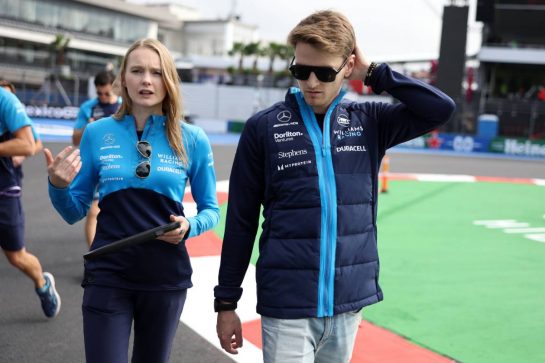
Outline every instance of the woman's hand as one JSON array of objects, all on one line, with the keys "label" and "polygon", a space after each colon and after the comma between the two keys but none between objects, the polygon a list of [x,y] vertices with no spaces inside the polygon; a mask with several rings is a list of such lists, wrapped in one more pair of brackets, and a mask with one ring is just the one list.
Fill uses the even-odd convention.
[{"label": "woman's hand", "polygon": [[169,243],[176,245],[180,243],[185,237],[188,232],[190,226],[189,222],[186,218],[182,216],[178,216],[170,215],[170,222],[176,222],[176,221],[180,222],[180,228],[175,229],[164,234],[156,238],[163,241]]},{"label": "woman's hand", "polygon": [[79,149],[75,149],[71,145],[63,149],[54,159],[50,150],[45,147],[43,151],[46,161],[50,183],[57,188],[66,188],[72,181],[80,170],[82,165]]}]

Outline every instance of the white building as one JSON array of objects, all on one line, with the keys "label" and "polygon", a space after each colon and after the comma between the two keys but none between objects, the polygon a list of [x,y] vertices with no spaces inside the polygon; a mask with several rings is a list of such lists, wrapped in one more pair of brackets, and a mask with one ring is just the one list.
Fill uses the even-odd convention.
[{"label": "white building", "polygon": [[[70,77],[77,83],[66,85],[68,94],[84,93],[87,88],[84,83],[109,64],[117,65],[131,43],[138,39],[146,37],[157,38],[168,47],[175,59],[186,58],[211,57],[223,64],[230,64],[228,53],[235,42],[250,42],[258,39],[256,26],[246,25],[233,18],[213,20],[203,20],[197,9],[183,5],[183,1],[93,0],[0,0],[0,78],[8,79],[17,85],[19,95],[23,100],[32,99],[37,88],[43,85],[55,64],[51,45],[58,35],[71,39],[65,48],[64,69],[70,69]],[[81,96],[75,96],[74,104],[80,102]],[[194,63],[188,66],[200,67]]]}]

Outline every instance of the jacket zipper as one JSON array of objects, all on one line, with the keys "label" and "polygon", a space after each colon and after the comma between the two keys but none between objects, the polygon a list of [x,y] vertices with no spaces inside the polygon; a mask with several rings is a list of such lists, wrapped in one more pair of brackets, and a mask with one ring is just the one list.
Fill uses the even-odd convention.
[{"label": "jacket zipper", "polygon": [[[329,139],[329,124],[331,115],[336,106],[344,95],[342,91],[329,107],[324,118],[324,132],[322,133],[318,126],[313,110],[304,101],[303,95],[297,91],[296,96],[304,122],[310,135],[315,151],[318,163],[318,156],[322,160],[317,166],[319,173],[319,186],[320,192],[325,191],[325,196],[322,200],[322,231],[320,239],[320,266],[318,292],[317,317],[333,316],[334,292],[334,277],[336,242],[336,200],[334,199],[336,194],[336,185],[333,173],[333,169]],[[330,173],[333,178],[330,180]],[[331,168],[331,173],[327,170]]]}]

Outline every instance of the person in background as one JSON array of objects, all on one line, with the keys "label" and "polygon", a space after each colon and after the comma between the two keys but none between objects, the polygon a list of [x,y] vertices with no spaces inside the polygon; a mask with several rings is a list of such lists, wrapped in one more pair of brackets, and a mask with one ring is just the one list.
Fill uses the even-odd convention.
[{"label": "person in background", "polygon": [[20,169],[14,166],[13,156],[29,156],[35,153],[36,145],[32,130],[31,122],[25,111],[24,107],[13,93],[0,86],[0,246],[11,265],[18,269],[32,280],[41,303],[42,310],[47,317],[51,318],[57,316],[61,307],[61,299],[56,289],[54,276],[48,272],[43,272],[41,263],[37,257],[27,251],[24,242],[24,235],[25,223],[21,200],[22,186],[22,175]]},{"label": "person in background", "polygon": [[[217,319],[217,332],[222,349],[235,355],[242,344],[242,326],[235,309],[242,293],[241,285],[249,264],[262,208],[263,221],[256,267],[257,311],[261,316],[264,363],[291,363],[316,362],[346,363],[350,360],[363,307],[379,302],[383,297],[378,281],[379,271],[377,244],[377,207],[379,167],[387,149],[433,130],[448,121],[455,109],[453,100],[432,86],[393,71],[388,65],[369,62],[357,45],[353,28],[348,19],[338,12],[328,10],[314,13],[301,21],[289,34],[288,41],[294,48],[295,54],[289,69],[299,86],[288,91],[284,101],[258,113],[248,120],[241,135],[231,172],[228,205],[218,282],[214,290]],[[360,79],[376,93],[387,92],[400,102],[394,104],[370,102],[359,103],[344,100],[343,81]]]},{"label": "person in background", "polygon": [[[98,185],[100,211],[92,251],[115,241],[176,220],[182,226],[160,236],[156,240],[128,247],[86,262],[82,285],[84,289],[82,309],[86,359],[88,363],[127,362],[129,339],[132,324],[134,328],[132,362],[167,363],[191,279],[192,271],[185,241],[212,228],[219,221],[219,209],[216,196],[216,183],[211,146],[203,130],[183,122],[179,79],[173,59],[164,45],[154,39],[144,39],[136,42],[127,50],[116,82],[120,85],[123,102],[114,116],[89,124],[84,131],[79,150],[68,146],[54,158],[48,148],[44,149],[49,175],[49,194],[54,207],[68,223],[74,223],[85,216]],[[188,181],[198,211],[196,216],[185,218],[182,201]]]},{"label": "person in background", "polygon": [[[118,109],[122,98],[115,94],[113,85],[115,78],[115,74],[108,70],[99,72],[95,76],[94,81],[97,97],[84,102],[80,107],[74,126],[72,138],[72,142],[75,147],[79,146],[83,132],[87,125],[102,118],[113,115]],[[85,234],[87,243],[89,248],[93,242],[96,230],[97,216],[99,212],[98,203],[98,194],[96,194],[88,213],[85,222]]]},{"label": "person in background", "polygon": [[[42,151],[43,147],[43,143],[40,139],[39,135],[36,131],[33,124],[31,126],[33,135],[35,142],[35,149],[34,154],[38,153],[38,152]],[[22,171],[22,164],[26,158],[26,156],[21,155],[17,156],[13,156],[12,159],[14,167],[17,168],[21,175],[21,180],[23,176]],[[0,80],[0,86],[11,93],[16,95],[16,89],[14,85],[10,82],[6,80]]]}]

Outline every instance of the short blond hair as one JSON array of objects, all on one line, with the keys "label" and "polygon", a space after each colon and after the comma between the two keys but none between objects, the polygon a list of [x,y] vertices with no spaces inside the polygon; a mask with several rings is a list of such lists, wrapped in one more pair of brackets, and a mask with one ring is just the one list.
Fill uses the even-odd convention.
[{"label": "short blond hair", "polygon": [[322,51],[336,55],[340,55],[344,58],[352,54],[356,44],[355,33],[353,27],[347,17],[337,11],[329,10],[323,10],[314,13],[300,21],[291,31],[288,36],[288,43],[294,47],[300,42],[306,43]]},{"label": "short blond hair", "polygon": [[183,110],[180,89],[180,79],[178,75],[174,61],[168,50],[162,43],[155,39],[147,38],[138,40],[131,45],[126,53],[120,68],[120,71],[114,84],[120,91],[123,100],[117,112],[115,113],[114,118],[121,119],[126,115],[132,113],[132,101],[129,96],[127,88],[123,86],[128,57],[133,50],[143,47],[150,49],[158,54],[160,60],[162,76],[166,91],[166,95],[162,103],[162,110],[166,118],[166,133],[169,144],[176,154],[184,164],[187,164],[187,155],[182,140],[181,122],[183,121]]}]

